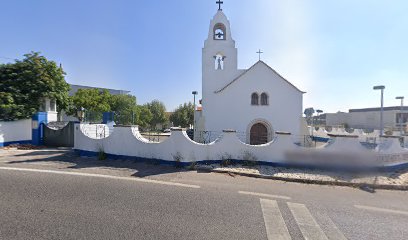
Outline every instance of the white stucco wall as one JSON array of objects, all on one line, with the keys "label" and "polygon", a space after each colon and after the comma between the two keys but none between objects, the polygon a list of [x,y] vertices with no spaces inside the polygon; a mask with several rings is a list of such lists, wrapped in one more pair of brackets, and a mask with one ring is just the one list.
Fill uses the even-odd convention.
[{"label": "white stucco wall", "polygon": [[[249,132],[252,125],[258,122],[263,122],[270,131],[268,134],[273,137],[275,131],[283,131],[290,132],[294,135],[299,135],[303,134],[301,129],[302,123],[302,105],[303,93],[298,90],[275,72],[264,63],[260,61],[248,70],[242,70],[238,69],[238,65],[237,50],[232,35],[231,27],[229,21],[222,11],[218,11],[212,20],[211,20],[207,39],[204,44],[202,55],[202,90],[203,94],[202,103],[203,109],[201,118],[197,120],[203,125],[199,127],[199,131],[212,131],[212,140],[224,129],[233,129],[237,131],[241,140],[249,142]],[[251,94],[254,92],[260,93],[265,92],[269,95],[269,106],[251,106]],[[219,23],[223,24],[226,28],[226,40],[214,40],[213,33],[214,26]],[[214,56],[218,53],[225,56],[224,66],[223,70],[215,69]],[[217,93],[215,93],[230,83],[235,79],[237,79],[225,89]]]},{"label": "white stucco wall", "polygon": [[[258,121],[270,123],[272,135],[276,131],[282,131],[289,132],[296,136],[301,135],[302,98],[303,99],[302,93],[292,86],[271,70],[263,62],[259,62],[254,67],[235,82],[219,93],[213,93],[209,99],[205,99],[206,104],[204,108],[206,120],[205,125],[206,129],[212,131],[222,131],[222,129],[233,129],[243,133],[249,134],[250,127]],[[269,98],[269,105],[264,106],[260,105],[255,106],[251,105],[251,94],[255,92],[260,95],[264,92],[268,94]]]},{"label": "white stucco wall", "polygon": [[317,149],[305,148],[300,147],[294,144],[290,135],[279,135],[271,142],[263,145],[253,146],[242,143],[237,137],[235,132],[224,132],[222,136],[214,142],[207,144],[200,144],[190,140],[184,131],[172,131],[171,136],[165,141],[158,143],[152,143],[142,137],[139,132],[137,127],[116,127],[109,137],[102,139],[92,139],[83,134],[81,124],[75,125],[75,142],[74,149],[92,152],[97,152],[102,151],[109,154],[155,160],[174,161],[178,160],[183,163],[229,159],[240,160],[252,160],[270,163],[285,164],[285,163],[329,165],[332,164],[353,166],[358,163],[361,166],[379,166],[390,165],[403,162],[407,162],[408,150],[396,145],[398,142],[392,139],[385,139],[380,147],[375,151],[364,148],[359,142],[357,138],[347,138],[337,137],[325,145]]},{"label": "white stucco wall", "polygon": [[290,136],[283,135],[273,141],[265,145],[253,146],[242,143],[237,137],[235,132],[224,132],[222,136],[214,142],[209,144],[200,144],[190,140],[184,131],[172,131],[171,136],[165,141],[158,143],[149,142],[144,138],[140,134],[137,127],[116,127],[109,137],[102,139],[91,139],[84,134],[81,129],[85,129],[78,123],[75,127],[75,149],[93,152],[97,152],[101,149],[107,153],[117,155],[131,156],[152,159],[157,159],[169,161],[173,161],[176,155],[182,156],[182,162],[187,162],[213,160],[219,160],[227,156],[232,159],[243,159],[244,154],[249,154],[256,157],[256,160],[267,162],[282,162],[286,151],[292,149],[299,148],[292,141]]},{"label": "white stucco wall", "polygon": [[31,119],[26,119],[24,120],[13,121],[7,122],[0,122],[0,146],[1,146],[5,143],[15,142],[22,141],[28,141],[32,139],[32,123]]}]

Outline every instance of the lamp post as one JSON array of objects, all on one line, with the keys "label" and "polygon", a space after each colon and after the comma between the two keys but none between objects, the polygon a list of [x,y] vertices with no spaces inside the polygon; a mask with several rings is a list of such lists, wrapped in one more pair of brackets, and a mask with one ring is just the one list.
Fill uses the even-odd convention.
[{"label": "lamp post", "polygon": [[77,116],[79,121],[82,122],[84,122],[85,118],[85,108],[81,107],[77,112]]},{"label": "lamp post", "polygon": [[377,85],[379,86],[375,86],[374,85],[373,90],[381,90],[381,105],[380,122],[380,135],[381,137],[384,133],[383,134],[384,129],[383,122],[383,98],[385,86],[381,85]]},{"label": "lamp post", "polygon": [[193,132],[195,135],[195,128],[196,130],[195,125],[195,117],[196,107],[195,103],[196,95],[199,93],[196,91],[194,91],[192,92],[193,96],[193,110],[194,108],[193,113]]},{"label": "lamp post", "polygon": [[403,110],[404,102],[403,104],[404,96],[400,96],[396,97],[397,100],[401,100],[401,104],[400,117],[399,121],[400,127],[400,134],[402,137],[403,133]]}]

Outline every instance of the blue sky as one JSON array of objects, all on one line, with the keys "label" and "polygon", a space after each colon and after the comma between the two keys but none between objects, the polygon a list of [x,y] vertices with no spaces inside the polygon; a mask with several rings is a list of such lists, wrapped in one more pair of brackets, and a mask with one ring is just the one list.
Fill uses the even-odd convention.
[{"label": "blue sky", "polygon": [[[218,9],[214,0],[172,0],[140,1],[124,0],[106,1],[68,0],[64,1],[46,0],[2,1],[0,19],[2,27],[0,42],[0,63],[8,62],[30,51],[39,51],[48,58],[62,64],[67,74],[66,78],[69,83],[129,90],[136,96],[140,104],[156,99],[162,100],[170,111],[182,103],[192,100],[191,90],[201,91],[201,49],[208,32],[209,22]],[[237,44],[239,68],[248,68],[257,61],[256,51],[260,48],[265,52],[262,57],[265,62],[302,90],[308,92],[304,96],[304,106],[331,112],[353,108],[379,106],[379,92],[373,91],[372,85],[385,84],[385,106],[399,105],[394,96],[401,95],[408,97],[408,0],[341,0],[336,1],[316,0],[224,0],[223,10],[231,22],[232,35]]]}]

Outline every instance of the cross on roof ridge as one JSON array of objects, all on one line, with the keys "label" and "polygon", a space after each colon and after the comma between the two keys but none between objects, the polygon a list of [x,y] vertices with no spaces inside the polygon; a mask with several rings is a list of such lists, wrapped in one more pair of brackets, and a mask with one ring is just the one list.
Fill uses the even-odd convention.
[{"label": "cross on roof ridge", "polygon": [[260,48],[258,52],[255,52],[259,54],[259,62],[261,59],[261,54],[265,52],[260,51],[262,50]]}]

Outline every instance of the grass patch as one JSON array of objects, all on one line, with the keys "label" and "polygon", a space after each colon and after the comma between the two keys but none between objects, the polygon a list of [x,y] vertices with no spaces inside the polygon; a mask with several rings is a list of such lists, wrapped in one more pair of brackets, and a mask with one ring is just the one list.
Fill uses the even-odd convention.
[{"label": "grass patch", "polygon": [[97,158],[98,156],[98,160],[106,160],[107,158],[107,154],[105,153],[103,148],[99,148]]}]

